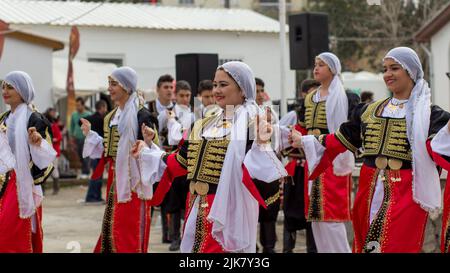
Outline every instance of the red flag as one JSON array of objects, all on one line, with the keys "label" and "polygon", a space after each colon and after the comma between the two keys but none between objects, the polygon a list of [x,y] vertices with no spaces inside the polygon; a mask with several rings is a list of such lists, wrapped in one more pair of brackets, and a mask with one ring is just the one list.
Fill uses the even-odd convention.
[{"label": "red flag", "polygon": [[3,32],[7,32],[5,31],[9,30],[9,25],[3,21],[1,19],[0,22],[0,60],[2,55],[4,44],[6,34]]},{"label": "red flag", "polygon": [[80,45],[79,34],[78,28],[76,26],[72,26],[71,31],[69,43],[69,50],[68,67],[68,71],[66,84],[67,96],[67,116],[66,114],[67,122],[67,126],[70,126],[70,120],[72,112],[74,112],[76,107],[75,96],[74,80],[73,73],[73,66],[72,62],[74,58],[78,51]]}]

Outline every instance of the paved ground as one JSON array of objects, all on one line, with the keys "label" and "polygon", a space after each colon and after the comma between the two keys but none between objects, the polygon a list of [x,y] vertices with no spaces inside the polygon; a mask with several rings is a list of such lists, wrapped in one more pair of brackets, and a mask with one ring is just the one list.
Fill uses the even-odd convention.
[{"label": "paved ground", "polygon": [[[81,185],[67,187],[63,187],[58,195],[55,196],[51,195],[51,190],[47,190],[48,193],[44,199],[43,206],[44,252],[57,253],[80,252],[87,253],[91,253],[97,241],[100,230],[104,209],[104,205],[86,205],[80,202],[85,196],[88,187]],[[168,252],[169,244],[161,244],[161,228],[159,211],[155,211],[151,227],[149,248],[149,252]],[[297,242],[295,252],[305,252],[305,240],[304,231],[298,231],[297,236]],[[281,252],[282,244],[282,215],[279,215],[279,221],[277,225],[277,235],[279,239],[276,245],[277,252]]]},{"label": "paved ground", "polygon": [[[87,205],[80,203],[84,198],[87,190],[86,183],[77,181],[80,185],[76,185],[63,187],[58,195],[52,197],[50,189],[44,200],[43,205],[44,252],[56,253],[81,252],[88,253],[92,252],[97,241],[100,230],[104,209],[104,205]],[[423,249],[423,252],[439,252],[439,245],[441,221],[441,215],[431,215],[427,225]],[[152,222],[150,235],[149,252],[168,252],[169,244],[161,244],[161,225],[159,211],[156,209]],[[301,253],[306,252],[305,247],[305,236],[304,231],[298,231],[296,247],[294,251]],[[276,247],[277,252],[281,252],[282,246],[282,213],[280,212],[276,229],[277,231],[278,240]],[[348,239],[352,242],[352,233],[351,224],[347,223]],[[46,187],[51,187],[51,181],[49,181]]]}]

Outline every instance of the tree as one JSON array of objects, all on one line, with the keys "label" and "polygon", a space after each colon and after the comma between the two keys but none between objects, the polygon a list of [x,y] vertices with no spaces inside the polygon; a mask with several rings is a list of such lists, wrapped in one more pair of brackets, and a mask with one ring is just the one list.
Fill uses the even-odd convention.
[{"label": "tree", "polygon": [[340,57],[345,69],[350,70],[355,70],[362,67],[368,70],[377,71],[380,66],[380,60],[387,50],[396,46],[407,46],[415,48],[420,53],[420,49],[413,39],[414,33],[429,20],[446,4],[450,2],[450,0],[424,0],[420,1],[410,0],[382,0],[380,5],[368,5],[366,1],[356,0],[338,0],[334,1],[318,0],[310,0],[309,10],[313,11],[319,11],[329,13],[330,33],[331,37],[334,42],[332,50]]}]

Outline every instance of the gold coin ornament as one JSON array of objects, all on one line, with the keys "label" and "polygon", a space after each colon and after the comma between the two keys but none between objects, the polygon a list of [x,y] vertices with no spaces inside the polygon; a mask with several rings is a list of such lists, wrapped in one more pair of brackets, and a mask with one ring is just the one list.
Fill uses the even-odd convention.
[{"label": "gold coin ornament", "polygon": [[195,194],[195,182],[190,182],[189,187],[190,192],[192,195]]},{"label": "gold coin ornament", "polygon": [[387,165],[388,165],[388,161],[387,157],[383,156],[378,156],[375,161],[375,164],[378,169],[386,169]]},{"label": "gold coin ornament", "polygon": [[195,189],[198,194],[201,195],[205,195],[207,194],[209,190],[209,186],[208,183],[201,182],[197,182],[195,185]]},{"label": "gold coin ornament", "polygon": [[388,165],[390,169],[395,170],[400,170],[403,164],[404,163],[400,160],[391,158],[391,159],[388,160]]},{"label": "gold coin ornament", "polygon": [[222,127],[227,129],[232,127],[230,126],[232,125],[231,122],[227,121],[224,121]]}]

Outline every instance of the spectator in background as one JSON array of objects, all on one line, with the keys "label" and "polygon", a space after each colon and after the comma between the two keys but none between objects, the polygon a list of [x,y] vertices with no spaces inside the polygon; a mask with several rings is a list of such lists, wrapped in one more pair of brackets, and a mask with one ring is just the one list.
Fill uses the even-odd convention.
[{"label": "spectator in background", "polygon": [[90,111],[86,110],[85,103],[84,99],[81,97],[76,98],[76,111],[72,114],[71,118],[69,135],[72,139],[72,142],[76,145],[79,158],[82,165],[81,174],[80,178],[84,179],[88,178],[89,172],[89,158],[83,158],[82,154],[84,143],[85,138],[79,124],[81,118],[84,118],[92,114]]},{"label": "spectator in background", "polygon": [[194,111],[196,120],[204,118],[219,112],[221,108],[217,105],[215,103],[214,97],[212,92],[214,87],[211,80],[203,80],[199,83],[197,97],[201,103],[198,105],[194,102]]},{"label": "spectator in background", "polygon": [[[91,129],[95,132],[101,137],[103,138],[104,134],[104,118],[107,112],[107,103],[103,100],[99,100],[95,105],[96,113],[85,118],[91,123]],[[90,179],[87,194],[85,200],[86,203],[103,203],[104,201],[101,190],[102,186],[102,176],[98,179]],[[100,159],[91,159],[91,167],[94,172]]]},{"label": "spectator in background", "polygon": [[[189,129],[194,121],[194,116],[190,108],[191,88],[190,84],[186,81],[181,80],[176,83],[175,93],[176,95],[176,103],[172,111],[161,112],[160,115],[167,115],[168,139],[168,144],[173,146],[173,151],[177,151],[177,146],[183,138],[185,131]],[[184,214],[187,195],[189,191],[189,185],[184,175],[173,179],[172,185],[164,199],[166,212],[170,215],[169,219],[169,236],[171,240],[170,251],[175,251],[180,249],[181,237],[181,219]]]},{"label": "spectator in background", "polygon": [[[176,103],[177,100],[175,92],[172,92],[171,97],[171,101],[174,103]],[[172,90],[175,90],[177,82],[175,79],[172,82]]]},{"label": "spectator in background", "polygon": [[216,103],[215,102],[214,97],[212,93],[213,89],[213,84],[211,80],[204,80],[200,82],[198,88],[198,96],[201,97],[202,106],[207,107]]},{"label": "spectator in background", "polygon": [[364,103],[370,103],[374,102],[374,93],[370,91],[363,91],[361,94],[361,102]]},{"label": "spectator in background", "polygon": [[297,94],[297,98],[298,100],[303,99],[305,98],[307,94],[313,91],[319,87],[320,85],[320,83],[313,79],[307,79],[303,81],[302,81],[300,89],[298,93]]},{"label": "spectator in background", "polygon": [[[275,245],[277,240],[276,231],[276,221],[280,207],[281,202],[280,199],[280,181],[275,181],[268,183],[261,181],[254,181],[256,187],[260,193],[262,198],[266,201],[267,208],[259,207],[259,214],[258,219],[260,231],[260,242],[262,246],[262,253],[275,253]],[[267,101],[267,96],[264,90],[264,84],[263,80],[259,78],[255,78],[256,90],[256,98],[255,100],[258,106],[265,106]],[[272,200],[269,202],[266,200]]]},{"label": "spectator in background", "polygon": [[264,104],[265,98],[264,93],[265,93],[264,89],[264,85],[265,85],[262,79],[258,78],[255,78],[256,84],[256,103],[260,106]]},{"label": "spectator in background", "polygon": [[62,134],[59,125],[58,115],[55,108],[48,108],[44,114],[44,115],[48,120],[51,124],[52,136],[53,134],[52,143],[53,147],[57,154],[55,159],[53,163],[54,169],[51,175],[53,180],[53,195],[56,195],[59,191],[59,178],[60,178],[58,165],[61,151]]},{"label": "spectator in background", "polygon": [[[286,167],[289,171],[290,176],[285,181],[283,188],[283,205],[284,219],[283,242],[283,253],[293,253],[296,244],[297,234],[297,230],[305,230],[306,240],[306,251],[309,253],[316,253],[317,251],[312,232],[311,222],[307,222],[305,211],[305,158],[303,153],[298,150],[287,148],[282,151],[282,155],[288,158],[289,162]],[[295,110],[291,111],[281,118],[280,125],[284,126],[293,127],[300,129],[303,124],[305,111],[304,102],[306,95],[316,90],[321,84],[313,79],[304,79],[297,94],[298,105],[296,106]]]},{"label": "spectator in background", "polygon": [[[158,119],[158,128],[157,126],[159,140],[161,147],[168,151],[170,150],[170,146],[168,144],[168,138],[167,140],[168,133],[167,126],[163,126],[166,120],[159,120],[158,117],[160,114],[165,112],[174,108],[174,104],[172,101],[172,97],[174,94],[174,80],[172,76],[168,74],[166,74],[159,77],[157,83],[157,90],[156,88],[157,95],[156,99],[148,102],[148,108],[152,116],[156,119]],[[167,207],[165,202],[163,202],[160,207],[161,211],[162,237],[162,243],[171,243],[169,236],[169,215],[167,212],[166,207]],[[155,206],[152,206],[152,213]],[[156,189],[157,182],[154,187]]]},{"label": "spectator in background", "polygon": [[298,123],[300,116],[298,115],[304,116],[304,99],[306,95],[315,90],[320,86],[320,83],[312,79],[306,79],[301,82],[300,88],[297,92],[296,97],[297,103],[293,107],[294,110],[291,110],[280,119],[280,125],[287,126],[293,126]]}]

